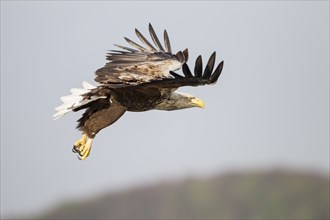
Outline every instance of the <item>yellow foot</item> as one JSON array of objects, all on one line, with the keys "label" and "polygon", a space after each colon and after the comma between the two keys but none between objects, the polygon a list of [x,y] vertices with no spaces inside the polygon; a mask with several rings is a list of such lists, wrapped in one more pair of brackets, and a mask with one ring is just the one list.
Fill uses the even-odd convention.
[{"label": "yellow foot", "polygon": [[[87,135],[85,134],[83,134],[82,138],[76,141],[74,144],[72,151],[79,154],[78,157],[81,160],[85,160],[89,155],[91,150],[92,144],[93,139],[91,138],[87,138]],[[87,143],[86,141],[87,139]]]}]

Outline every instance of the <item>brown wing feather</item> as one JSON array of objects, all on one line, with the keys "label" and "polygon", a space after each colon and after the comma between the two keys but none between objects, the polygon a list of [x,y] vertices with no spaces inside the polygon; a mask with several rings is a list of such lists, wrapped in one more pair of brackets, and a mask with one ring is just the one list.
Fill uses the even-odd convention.
[{"label": "brown wing feather", "polygon": [[151,24],[149,24],[149,29],[150,35],[155,45],[154,47],[136,28],[136,33],[139,38],[145,47],[141,46],[133,41],[127,38],[124,39],[136,49],[115,45],[127,51],[111,51],[107,56],[108,63],[102,68],[98,69],[95,73],[96,74],[95,81],[101,84],[110,85],[135,85],[165,78],[174,78],[169,72],[181,68],[182,64],[186,62],[188,56],[187,49],[183,52],[179,51],[176,55],[171,53],[170,43],[167,34],[164,41],[165,43],[166,52],[160,42]]},{"label": "brown wing feather", "polygon": [[175,79],[165,79],[157,80],[147,83],[140,85],[145,87],[170,88],[178,88],[184,86],[199,86],[216,83],[223,69],[224,61],[220,62],[214,71],[213,71],[215,59],[215,51],[211,56],[206,67],[203,72],[202,67],[202,60],[200,55],[196,60],[196,65],[194,69],[194,76],[190,70],[190,69],[186,63],[184,63],[182,68],[184,75],[180,75],[174,72],[170,72]]}]

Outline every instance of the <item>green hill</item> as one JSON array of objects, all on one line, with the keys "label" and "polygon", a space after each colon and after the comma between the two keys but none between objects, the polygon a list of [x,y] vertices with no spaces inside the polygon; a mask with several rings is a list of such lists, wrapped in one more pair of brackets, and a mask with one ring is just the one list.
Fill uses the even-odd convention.
[{"label": "green hill", "polygon": [[267,219],[329,219],[329,178],[314,174],[278,171],[265,172],[235,173],[200,179],[188,179],[177,182],[165,182],[136,189],[115,193],[104,194],[104,196],[85,201],[66,203],[39,217],[43,219],[126,219],[130,218],[149,219],[155,219],[159,218],[166,219],[211,219]]}]

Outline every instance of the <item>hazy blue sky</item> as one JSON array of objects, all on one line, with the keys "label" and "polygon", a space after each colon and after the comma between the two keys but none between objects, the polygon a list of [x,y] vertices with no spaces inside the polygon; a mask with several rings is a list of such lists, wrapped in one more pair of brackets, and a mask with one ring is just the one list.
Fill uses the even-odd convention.
[{"label": "hazy blue sky", "polygon": [[[89,196],[103,191],[120,189],[163,179],[193,175],[202,175],[239,169],[282,167],[313,170],[325,173],[329,171],[329,1],[282,1],[262,2],[258,1],[182,2],[122,2],[54,1],[50,2],[34,1],[1,1],[1,214],[5,215],[39,211],[67,198]],[[200,53],[205,61],[213,51],[217,51],[217,63],[225,59],[224,72],[215,86],[180,89],[203,99],[206,104],[205,109],[193,109],[171,112],[152,111],[143,113],[127,113],[115,124],[99,133],[94,143],[91,155],[86,161],[79,161],[71,151],[73,142],[82,135],[74,128],[81,112],[68,115],[57,121],[53,121],[54,108],[60,104],[60,96],[67,95],[71,87],[80,87],[83,79],[93,83],[94,71],[105,64],[105,54],[116,43],[125,45],[123,35],[135,40],[134,27],[146,34],[149,21],[161,37],[163,29],[167,29],[174,50],[190,49],[190,66]]]}]

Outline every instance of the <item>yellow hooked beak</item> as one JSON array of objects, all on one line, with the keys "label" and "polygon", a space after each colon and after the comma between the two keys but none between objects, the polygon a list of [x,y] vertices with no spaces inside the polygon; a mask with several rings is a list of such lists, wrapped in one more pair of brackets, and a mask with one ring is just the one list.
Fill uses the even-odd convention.
[{"label": "yellow hooked beak", "polygon": [[204,108],[205,104],[204,103],[201,99],[196,98],[192,98],[194,99],[191,99],[191,101],[195,106],[196,104],[196,107]]}]

